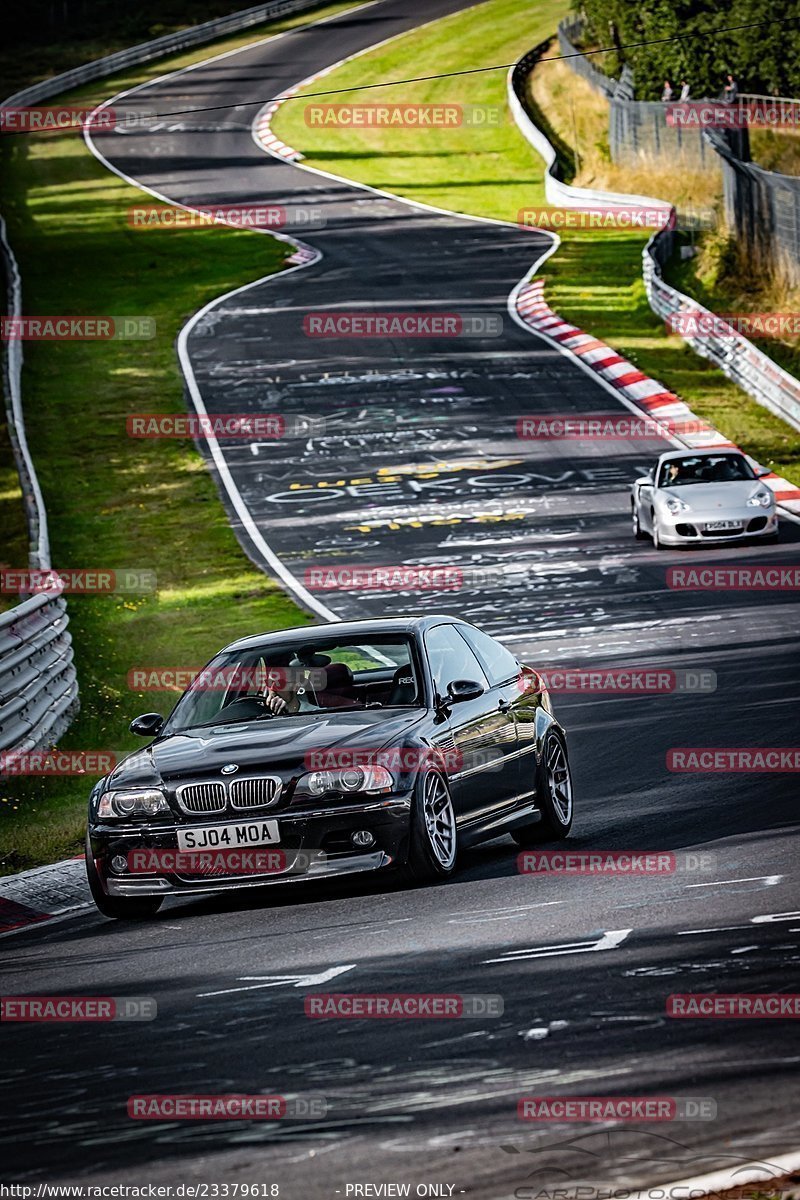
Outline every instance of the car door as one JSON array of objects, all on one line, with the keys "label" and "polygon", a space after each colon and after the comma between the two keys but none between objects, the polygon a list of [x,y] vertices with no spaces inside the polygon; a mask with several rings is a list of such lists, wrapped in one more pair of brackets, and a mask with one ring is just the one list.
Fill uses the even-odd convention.
[{"label": "car door", "polygon": [[637,494],[636,501],[638,509],[640,527],[645,531],[652,534],[652,527],[651,512],[655,490],[655,474],[656,468],[651,468],[647,473],[643,483],[637,486],[636,490]]},{"label": "car door", "polygon": [[516,728],[511,705],[506,702],[503,690],[492,687],[475,653],[453,624],[444,623],[428,630],[425,636],[426,649],[437,694],[446,701],[449,684],[458,680],[474,680],[484,688],[483,693],[472,699],[446,705],[447,717],[456,753],[455,769],[448,774],[457,821],[461,824],[510,805],[517,791],[519,767],[515,752],[517,748]]}]

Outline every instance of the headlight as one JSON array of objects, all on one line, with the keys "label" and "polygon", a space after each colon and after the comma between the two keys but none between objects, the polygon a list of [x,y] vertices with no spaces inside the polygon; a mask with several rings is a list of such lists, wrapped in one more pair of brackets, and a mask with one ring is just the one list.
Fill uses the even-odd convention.
[{"label": "headlight", "polygon": [[773,500],[773,493],[759,488],[747,501],[747,506],[760,507],[769,507]]},{"label": "headlight", "polygon": [[670,496],[666,498],[665,503],[667,508],[670,513],[675,514],[682,512],[690,511],[690,507],[688,504],[676,497]]},{"label": "headlight", "polygon": [[170,810],[165,796],[159,789],[143,790],[109,791],[100,798],[97,814],[100,818],[148,817],[160,814],[168,814]]},{"label": "headlight", "polygon": [[321,796],[327,793],[370,793],[391,791],[394,783],[392,775],[385,767],[368,764],[338,769],[322,770],[306,773],[299,780],[295,791],[313,796]]}]

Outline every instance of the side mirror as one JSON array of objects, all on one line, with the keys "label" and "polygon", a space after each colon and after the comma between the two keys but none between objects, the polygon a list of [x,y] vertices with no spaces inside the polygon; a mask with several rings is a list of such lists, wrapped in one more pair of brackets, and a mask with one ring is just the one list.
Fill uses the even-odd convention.
[{"label": "side mirror", "polygon": [[471,700],[479,697],[484,694],[484,687],[479,682],[472,680],[457,680],[449,682],[447,690],[449,702],[454,704]]},{"label": "side mirror", "polygon": [[755,469],[755,474],[757,478],[762,478],[771,474],[772,474],[771,468],[760,466]]},{"label": "side mirror", "polygon": [[130,732],[137,735],[147,737],[154,737],[162,730],[164,723],[164,719],[159,713],[148,713],[139,716],[132,720],[129,727]]},{"label": "side mirror", "polygon": [[646,476],[651,483],[654,482],[655,476],[655,468],[651,468],[647,471]]}]

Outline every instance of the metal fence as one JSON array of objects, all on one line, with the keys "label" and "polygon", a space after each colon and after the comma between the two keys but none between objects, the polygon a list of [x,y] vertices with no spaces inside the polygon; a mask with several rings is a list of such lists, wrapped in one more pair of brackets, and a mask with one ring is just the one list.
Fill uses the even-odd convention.
[{"label": "metal fence", "polygon": [[[78,710],[78,687],[64,599],[39,593],[0,615],[0,750],[25,751],[53,746],[67,728]],[[269,2],[114,53],[20,90],[2,102],[3,106],[31,105],[97,79],[268,21],[317,7],[321,0],[269,0]],[[30,537],[30,563],[33,568],[51,568],[46,513],[25,433],[21,392],[22,355],[20,341],[7,342],[4,358],[4,390],[10,438],[20,476]],[[12,316],[22,314],[21,281],[17,264],[6,236],[5,224],[0,217],[0,235],[8,283],[8,313]]]},{"label": "metal fence", "polygon": [[746,250],[749,259],[764,273],[773,273],[790,286],[800,285],[800,178],[768,171],[751,162],[743,161],[730,146],[726,135],[716,130],[708,130],[704,139],[722,164],[725,213],[727,226]]},{"label": "metal fence", "polygon": [[[730,337],[697,337],[682,335],[698,354],[710,361],[759,403],[788,422],[796,429],[800,429],[800,382],[779,366],[744,337],[731,331]],[[543,43],[525,55],[509,73],[508,84],[509,103],[515,120],[524,136],[546,161],[545,188],[548,203],[583,208],[606,204],[634,204],[665,205],[664,201],[647,197],[606,193],[565,184],[559,179],[555,149],[541,130],[537,128],[528,109],[526,79],[544,48]],[[714,315],[663,280],[662,269],[674,250],[675,232],[668,228],[657,232],[648,242],[643,252],[643,278],[650,305],[654,312],[665,320],[673,313],[689,312],[710,317]]]},{"label": "metal fence", "polygon": [[569,65],[576,73],[580,75],[595,89],[610,99],[616,89],[617,81],[599,69],[593,59],[603,61],[600,55],[588,57],[577,55],[575,42],[581,35],[583,28],[583,21],[579,18],[566,18],[558,25],[558,38],[561,55],[565,57],[572,56]]}]

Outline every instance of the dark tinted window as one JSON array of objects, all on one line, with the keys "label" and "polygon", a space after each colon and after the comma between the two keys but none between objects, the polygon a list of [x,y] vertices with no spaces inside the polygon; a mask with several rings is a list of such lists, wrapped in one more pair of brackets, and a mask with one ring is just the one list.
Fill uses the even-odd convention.
[{"label": "dark tinted window", "polygon": [[658,487],[681,486],[702,483],[736,482],[756,479],[755,474],[742,454],[705,454],[666,461],[662,464]]},{"label": "dark tinted window", "polygon": [[452,625],[441,625],[428,632],[425,639],[436,689],[442,697],[446,695],[448,684],[456,680],[474,680],[486,686],[487,680],[478,660],[468,645]]},{"label": "dark tinted window", "polygon": [[494,686],[516,678],[519,674],[520,668],[514,655],[487,634],[470,626],[458,626],[457,630],[469,643],[479,657],[484,667],[490,683]]}]

